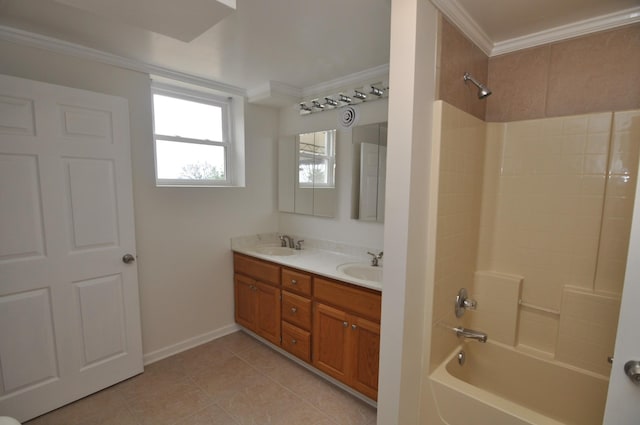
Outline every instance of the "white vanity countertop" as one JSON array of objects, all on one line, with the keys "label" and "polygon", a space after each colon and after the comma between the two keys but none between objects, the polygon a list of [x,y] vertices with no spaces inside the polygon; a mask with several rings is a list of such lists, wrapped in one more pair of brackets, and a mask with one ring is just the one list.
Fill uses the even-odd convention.
[{"label": "white vanity countertop", "polygon": [[[282,265],[320,275],[370,289],[382,291],[382,283],[352,277],[338,270],[338,266],[349,263],[370,264],[371,257],[366,252],[380,252],[380,249],[371,249],[317,240],[305,239],[302,250],[294,250],[292,255],[267,255],[256,251],[256,247],[281,246],[277,234],[267,234],[235,238],[231,239],[231,247],[233,251]],[[296,241],[302,238],[295,238]]]}]

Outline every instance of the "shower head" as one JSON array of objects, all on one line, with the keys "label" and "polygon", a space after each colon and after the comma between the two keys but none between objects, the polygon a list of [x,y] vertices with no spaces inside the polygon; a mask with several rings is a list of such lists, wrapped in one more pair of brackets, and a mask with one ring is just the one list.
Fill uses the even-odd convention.
[{"label": "shower head", "polygon": [[475,85],[478,87],[478,97],[479,99],[483,99],[490,95],[492,93],[490,89],[476,80],[467,72],[466,71],[463,77],[463,78],[465,82],[470,81]]}]

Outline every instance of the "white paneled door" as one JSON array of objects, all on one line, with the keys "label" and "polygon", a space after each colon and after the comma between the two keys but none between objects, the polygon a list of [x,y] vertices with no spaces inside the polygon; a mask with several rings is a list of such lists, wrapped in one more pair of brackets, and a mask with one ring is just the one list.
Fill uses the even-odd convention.
[{"label": "white paneled door", "polygon": [[126,99],[0,75],[0,416],[7,415],[24,421],[142,372],[142,356],[137,271],[135,261],[124,263],[123,256],[135,253],[128,105]]}]

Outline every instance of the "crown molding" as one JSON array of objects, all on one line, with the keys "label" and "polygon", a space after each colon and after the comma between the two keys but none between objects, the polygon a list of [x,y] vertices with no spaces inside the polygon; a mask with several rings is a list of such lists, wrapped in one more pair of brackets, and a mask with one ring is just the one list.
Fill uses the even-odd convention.
[{"label": "crown molding", "polygon": [[486,54],[491,57],[541,45],[555,42],[631,24],[640,22],[640,6],[609,14],[600,16],[539,32],[494,43],[486,33],[456,0],[430,0],[434,5],[473,42]]},{"label": "crown molding", "polygon": [[336,91],[352,86],[369,82],[373,82],[375,80],[382,80],[388,84],[389,68],[389,64],[385,64],[378,66],[354,73],[335,79],[307,87],[302,90],[302,98],[310,98]]},{"label": "crown molding", "polygon": [[167,78],[198,86],[204,87],[229,94],[246,97],[246,90],[239,87],[219,82],[203,77],[197,76],[154,64],[124,57],[73,43],[42,35],[6,26],[0,24],[0,39],[11,42],[87,59],[113,66]]},{"label": "crown molding", "polygon": [[457,0],[430,0],[434,5],[474,43],[488,56],[491,56],[492,49],[494,48],[494,44],[492,40],[487,34],[467,12],[459,3]]},{"label": "crown molding", "polygon": [[490,56],[495,56],[545,44],[555,42],[610,29],[638,22],[640,22],[640,6],[618,12],[580,21],[566,25],[496,43],[494,45]]}]

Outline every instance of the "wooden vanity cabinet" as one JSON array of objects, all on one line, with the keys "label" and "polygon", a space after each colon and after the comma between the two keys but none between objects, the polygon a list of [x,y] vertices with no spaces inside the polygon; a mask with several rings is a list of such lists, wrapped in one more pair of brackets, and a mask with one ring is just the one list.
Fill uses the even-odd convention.
[{"label": "wooden vanity cabinet", "polygon": [[379,357],[381,294],[377,292],[347,284],[315,276],[313,292],[313,329],[312,333],[313,365],[320,370],[352,387],[372,399],[377,399]]},{"label": "wooden vanity cabinet", "polygon": [[234,258],[234,272],[235,318],[237,323],[254,332],[274,344],[280,346],[281,338],[281,302],[280,279],[280,267],[271,263],[235,253]]},{"label": "wooden vanity cabinet", "polygon": [[292,354],[307,362],[311,363],[311,329],[312,331],[311,295],[312,275],[296,270],[282,267],[282,311],[281,315],[282,319],[282,347]]},{"label": "wooden vanity cabinet", "polygon": [[380,328],[381,293],[379,292],[286,267],[239,253],[234,253],[235,321],[242,326],[372,399],[377,399]]}]

